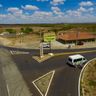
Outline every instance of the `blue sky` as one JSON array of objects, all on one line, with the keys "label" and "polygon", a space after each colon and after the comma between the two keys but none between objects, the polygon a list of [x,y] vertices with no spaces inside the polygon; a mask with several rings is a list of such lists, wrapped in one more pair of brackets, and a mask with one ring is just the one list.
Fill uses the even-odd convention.
[{"label": "blue sky", "polygon": [[96,22],[96,0],[0,0],[0,24],[6,24],[11,23],[9,24],[24,23],[84,23],[89,22],[87,23]]}]

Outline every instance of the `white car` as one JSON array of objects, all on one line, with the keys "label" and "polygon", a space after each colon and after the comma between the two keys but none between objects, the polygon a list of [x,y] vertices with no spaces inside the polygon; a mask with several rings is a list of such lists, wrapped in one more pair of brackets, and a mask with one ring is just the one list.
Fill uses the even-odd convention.
[{"label": "white car", "polygon": [[43,48],[50,48],[50,44],[45,42],[43,42]]},{"label": "white car", "polygon": [[68,57],[67,62],[69,64],[75,66],[81,65],[81,66],[88,61],[87,60],[84,56],[83,56],[79,54],[75,54],[77,55],[72,55]]}]

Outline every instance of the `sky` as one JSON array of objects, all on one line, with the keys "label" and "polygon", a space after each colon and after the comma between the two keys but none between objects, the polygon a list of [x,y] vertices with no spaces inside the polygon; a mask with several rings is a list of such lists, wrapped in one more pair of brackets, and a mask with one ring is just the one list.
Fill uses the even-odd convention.
[{"label": "sky", "polygon": [[27,24],[33,23],[37,24],[38,23],[96,23],[96,0],[0,0],[0,24],[22,24],[29,23]]}]

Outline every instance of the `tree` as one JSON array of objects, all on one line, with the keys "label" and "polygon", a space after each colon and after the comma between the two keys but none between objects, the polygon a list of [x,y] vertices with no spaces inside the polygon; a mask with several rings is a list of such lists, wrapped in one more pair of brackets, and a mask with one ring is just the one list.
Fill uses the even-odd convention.
[{"label": "tree", "polygon": [[16,33],[16,30],[14,29],[6,29],[7,32],[12,33]]},{"label": "tree", "polygon": [[24,32],[24,28],[21,28],[21,32]]},{"label": "tree", "polygon": [[34,31],[32,30],[34,29],[27,27],[25,28],[21,28],[21,32],[28,34]]}]

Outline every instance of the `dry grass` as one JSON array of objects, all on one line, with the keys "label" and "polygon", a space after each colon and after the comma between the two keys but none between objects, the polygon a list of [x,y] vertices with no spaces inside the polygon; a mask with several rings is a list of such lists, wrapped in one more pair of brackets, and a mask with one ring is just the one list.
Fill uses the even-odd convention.
[{"label": "dry grass", "polygon": [[81,93],[82,91],[82,96],[96,96],[96,60],[93,61],[89,63],[91,64],[88,64],[88,65],[84,71],[82,75],[81,82],[81,89],[82,87]]},{"label": "dry grass", "polygon": [[51,72],[47,74],[46,75],[39,79],[34,82],[36,86],[37,86],[44,96],[45,96],[47,89],[49,85],[49,83],[51,79],[53,72]]}]

